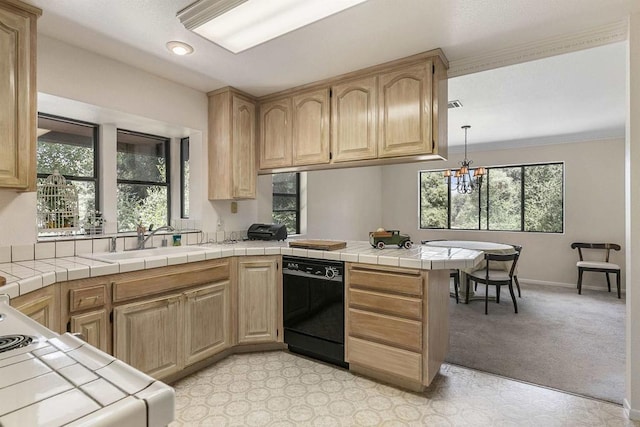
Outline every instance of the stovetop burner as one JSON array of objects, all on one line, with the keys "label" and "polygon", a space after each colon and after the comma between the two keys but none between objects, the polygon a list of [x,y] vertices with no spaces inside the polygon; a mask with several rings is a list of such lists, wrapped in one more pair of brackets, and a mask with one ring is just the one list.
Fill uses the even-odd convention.
[{"label": "stovetop burner", "polygon": [[34,342],[34,338],[30,336],[24,335],[5,335],[0,337],[0,353],[27,346]]}]

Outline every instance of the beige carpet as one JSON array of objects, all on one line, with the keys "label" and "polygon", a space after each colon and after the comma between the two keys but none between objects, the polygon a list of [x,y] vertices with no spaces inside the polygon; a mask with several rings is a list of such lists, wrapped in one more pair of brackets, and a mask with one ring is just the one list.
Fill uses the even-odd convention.
[{"label": "beige carpet", "polygon": [[638,426],[626,419],[620,406],[566,394],[451,365],[444,365],[429,390],[421,394],[410,393],[351,374],[347,371],[280,351],[276,352],[234,355],[175,384],[176,394],[176,421],[171,426],[431,426],[615,426]]},{"label": "beige carpet", "polygon": [[[585,289],[580,296],[574,289],[522,284],[522,298],[517,298],[519,313],[515,314],[510,296],[506,287],[502,289],[500,305],[489,301],[489,315],[484,315],[484,301],[472,301],[468,306],[450,301],[450,350],[446,360],[451,363],[586,396],[602,399],[621,404],[624,396],[625,352],[625,308],[624,297],[618,301],[616,294]],[[484,285],[478,285],[478,293],[484,296]],[[490,288],[491,296],[496,288]]]}]

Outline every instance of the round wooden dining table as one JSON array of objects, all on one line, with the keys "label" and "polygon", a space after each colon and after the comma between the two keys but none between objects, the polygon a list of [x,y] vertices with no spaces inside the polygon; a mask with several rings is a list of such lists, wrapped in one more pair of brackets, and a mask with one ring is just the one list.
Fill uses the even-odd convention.
[{"label": "round wooden dining table", "polygon": [[[512,254],[515,250],[512,245],[493,242],[479,241],[453,240],[435,240],[433,241],[426,241],[423,245],[432,247],[455,248],[474,250],[494,254]],[[486,262],[484,260],[473,268],[460,269],[460,301],[464,303],[466,294],[466,275],[474,271],[480,270],[486,267]],[[505,271],[509,271],[512,263],[509,262],[500,263]],[[474,298],[474,291],[471,287],[469,290],[469,300],[478,299],[485,299],[480,297]],[[492,266],[495,264],[492,261]],[[494,297],[489,297],[495,299]]]}]

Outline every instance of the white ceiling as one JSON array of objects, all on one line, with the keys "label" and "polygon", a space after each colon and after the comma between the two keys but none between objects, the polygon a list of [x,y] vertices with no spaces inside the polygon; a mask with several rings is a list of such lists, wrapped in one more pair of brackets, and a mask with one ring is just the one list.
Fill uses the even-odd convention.
[{"label": "white ceiling", "polygon": [[[629,13],[640,11],[640,1],[630,0],[371,0],[274,40],[235,55],[185,29],[175,14],[194,0],[25,0],[45,11],[38,24],[40,33],[115,59],[204,92],[229,85],[258,96],[440,47],[451,62],[479,56],[483,53],[530,44],[537,41],[579,32],[624,20]],[[562,139],[619,137],[624,134],[625,42],[455,78],[449,81],[449,99],[459,99],[465,107],[449,111],[450,146],[463,142],[461,124],[470,124],[469,143],[554,142],[560,134]],[[177,57],[168,52],[164,45],[171,40],[181,40],[194,46],[195,53],[187,57]]]}]

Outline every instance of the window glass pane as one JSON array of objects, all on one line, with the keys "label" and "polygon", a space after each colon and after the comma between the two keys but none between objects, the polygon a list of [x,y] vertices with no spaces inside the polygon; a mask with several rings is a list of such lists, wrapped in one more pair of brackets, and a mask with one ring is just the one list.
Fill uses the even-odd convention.
[{"label": "window glass pane", "polygon": [[181,140],[181,189],[182,201],[181,205],[182,209],[181,215],[184,219],[189,217],[189,138],[185,138]]},{"label": "window glass pane", "polygon": [[38,121],[37,160],[37,173],[49,175],[55,170],[59,170],[59,174],[84,177],[94,177],[94,126],[80,124],[39,116]]},{"label": "window glass pane", "polygon": [[66,182],[72,182],[75,187],[76,187],[78,196],[79,204],[79,218],[81,222],[87,218],[87,213],[90,211],[95,211],[96,209],[95,202],[96,198],[96,194],[95,182],[91,181],[85,181],[69,180]]},{"label": "window glass pane", "polygon": [[552,232],[563,232],[563,164],[549,164],[543,165],[529,166],[525,167],[525,179],[524,183],[525,203],[525,231]]},{"label": "window glass pane", "polygon": [[137,224],[141,221],[144,226],[147,227],[152,224],[156,227],[164,225],[168,223],[167,212],[168,203],[167,186],[135,184],[124,184],[120,183],[117,185],[118,203],[117,210],[118,232],[129,231],[135,231]]},{"label": "window glass pane", "polygon": [[272,194],[273,198],[272,205],[272,218],[274,223],[284,224],[287,228],[287,234],[295,234],[299,233],[299,216],[298,181],[298,173],[282,173],[272,175]]},{"label": "window glass pane", "polygon": [[286,211],[282,212],[273,212],[272,216],[274,223],[283,224],[287,227],[287,234],[296,234],[296,223],[297,215],[295,211]]},{"label": "window glass pane", "polygon": [[521,176],[522,167],[507,167],[503,168],[489,168],[487,177],[489,209],[488,214],[488,229],[493,230],[521,230],[521,185],[522,181]]},{"label": "window glass pane", "polygon": [[165,154],[166,139],[131,133],[119,130],[117,137],[117,175],[119,180],[127,180],[153,182],[162,183],[166,183],[166,152]]},{"label": "window glass pane", "polygon": [[275,195],[274,193],[273,200],[273,210],[274,212],[286,210],[289,211],[297,211],[297,199],[296,195]]},{"label": "window glass pane", "polygon": [[462,194],[457,192],[456,188],[458,181],[456,177],[451,177],[451,229],[478,229],[479,225],[478,217],[479,213],[479,193],[476,188],[471,194]]},{"label": "window glass pane", "polygon": [[420,228],[447,228],[448,224],[448,187],[442,171],[434,171],[432,172],[421,172],[420,179],[421,192],[420,207]]},{"label": "window glass pane", "polygon": [[273,175],[273,193],[288,194],[296,194],[298,190],[297,187],[297,173],[280,173]]}]

